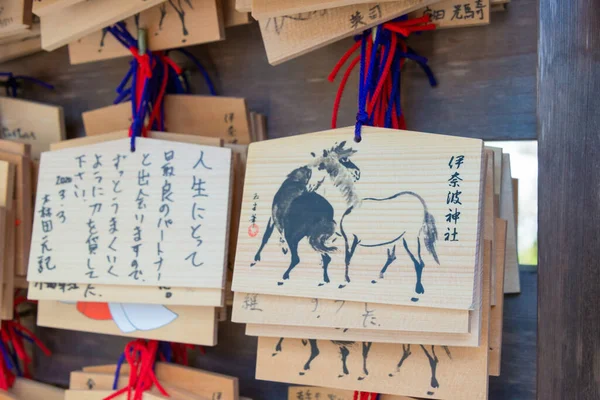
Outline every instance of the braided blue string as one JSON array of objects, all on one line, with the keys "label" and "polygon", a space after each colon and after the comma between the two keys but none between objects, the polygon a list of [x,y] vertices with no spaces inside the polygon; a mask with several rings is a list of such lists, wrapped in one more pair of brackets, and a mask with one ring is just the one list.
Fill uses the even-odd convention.
[{"label": "braided blue string", "polygon": [[118,360],[116,365],[116,369],[112,387],[113,391],[118,389],[118,381],[120,376],[120,372],[123,364],[125,360],[125,353],[123,352],[120,356]]},{"label": "braided blue string", "polygon": [[354,141],[358,143],[362,140],[361,131],[363,125],[368,123],[368,115],[366,111],[367,87],[364,77],[366,62],[366,52],[367,40],[370,40],[370,30],[363,32],[361,43],[361,50],[360,67],[359,84],[358,107],[358,111],[356,119]]}]

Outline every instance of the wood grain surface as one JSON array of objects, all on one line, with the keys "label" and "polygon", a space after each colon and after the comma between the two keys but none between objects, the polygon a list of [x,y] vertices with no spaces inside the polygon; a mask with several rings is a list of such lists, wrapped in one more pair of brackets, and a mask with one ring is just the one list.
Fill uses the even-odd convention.
[{"label": "wood grain surface", "polygon": [[597,308],[600,291],[598,261],[600,254],[600,237],[597,233],[600,222],[600,177],[596,168],[599,162],[600,137],[598,133],[600,100],[597,95],[600,88],[600,27],[598,23],[598,4],[592,1],[579,0],[568,3],[541,1],[539,13],[538,104],[539,164],[539,274],[538,364],[540,368],[537,379],[538,399],[550,400],[570,398],[584,400],[600,398],[600,314]]}]

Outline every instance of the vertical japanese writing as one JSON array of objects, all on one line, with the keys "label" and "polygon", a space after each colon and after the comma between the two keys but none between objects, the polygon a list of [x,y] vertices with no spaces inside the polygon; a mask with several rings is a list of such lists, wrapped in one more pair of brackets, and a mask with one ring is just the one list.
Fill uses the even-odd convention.
[{"label": "vertical japanese writing", "polygon": [[458,221],[460,220],[462,202],[460,197],[462,193],[460,184],[463,180],[460,175],[459,169],[464,163],[465,158],[464,155],[457,155],[451,157],[448,163],[448,166],[450,170],[450,178],[447,180],[449,188],[447,195],[448,212],[445,216],[446,226],[446,231],[444,235],[444,240],[454,242],[459,241]]},{"label": "vertical japanese writing", "polygon": [[252,213],[249,219],[250,224],[251,224],[248,229],[248,233],[249,237],[255,237],[257,236],[259,232],[259,228],[257,224],[256,223],[257,219],[256,212],[258,204],[258,200],[260,199],[259,195],[256,193],[254,193],[253,198],[252,209]]},{"label": "vertical japanese writing", "polygon": [[234,113],[226,113],[224,117],[224,121],[227,127],[227,134],[230,139],[229,140],[230,143],[236,143],[238,142],[237,133],[233,123],[235,115]]},{"label": "vertical japanese writing", "polygon": [[136,205],[135,210],[135,225],[133,229],[133,244],[131,247],[134,257],[130,265],[131,267],[131,271],[128,276],[134,280],[138,281],[142,275],[143,277],[143,272],[140,268],[139,261],[140,252],[143,245],[143,226],[145,214],[145,210],[147,209],[147,199],[149,195],[145,190],[149,186],[151,175],[148,168],[152,165],[149,153],[142,154],[141,167],[138,171],[137,178],[137,184],[138,192],[135,201]]},{"label": "vertical japanese writing", "polygon": [[206,211],[205,204],[209,196],[206,187],[207,182],[203,178],[202,172],[208,170],[213,170],[207,164],[204,158],[204,151],[201,151],[198,161],[193,166],[194,175],[192,177],[191,195],[192,199],[192,223],[190,236],[194,245],[193,249],[185,259],[190,262],[193,267],[199,267],[203,265],[202,257],[199,253],[199,249],[203,242],[201,234],[202,222]]},{"label": "vertical japanese writing", "polygon": [[159,211],[159,219],[156,227],[159,229],[159,238],[157,244],[157,259],[154,264],[156,265],[157,271],[157,278],[160,282],[162,268],[164,260],[163,255],[164,251],[161,246],[165,237],[165,231],[169,229],[173,222],[170,216],[171,212],[171,206],[174,205],[172,184],[170,178],[175,176],[175,170],[172,162],[175,158],[175,150],[172,150],[164,152],[164,163],[161,167],[163,180],[161,191],[161,200],[158,211]]},{"label": "vertical japanese writing", "polygon": [[117,154],[112,160],[113,166],[117,173],[116,178],[112,180],[112,190],[111,197],[109,226],[108,231],[110,238],[110,243],[108,246],[107,260],[108,266],[107,273],[115,277],[120,276],[114,271],[118,258],[118,242],[119,224],[118,220],[119,204],[119,194],[122,193],[121,180],[124,174],[124,170],[122,166],[122,162],[127,159],[127,155],[121,154]]},{"label": "vertical japanese writing", "polygon": [[42,205],[39,211],[42,230],[43,234],[40,246],[40,254],[38,257],[38,272],[41,273],[45,270],[53,270],[57,267],[52,263],[52,249],[50,246],[50,236],[53,230],[53,218],[50,195],[44,194],[42,198]]}]

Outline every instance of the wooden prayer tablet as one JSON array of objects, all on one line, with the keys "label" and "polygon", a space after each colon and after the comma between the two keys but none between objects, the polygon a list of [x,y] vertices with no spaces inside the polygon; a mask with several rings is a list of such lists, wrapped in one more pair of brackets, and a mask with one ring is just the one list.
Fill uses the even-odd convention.
[{"label": "wooden prayer tablet", "polygon": [[11,0],[11,1],[2,1],[2,11],[0,17],[0,36],[7,36],[19,31],[26,29],[32,24],[32,0]]},{"label": "wooden prayer tablet", "polygon": [[40,52],[42,50],[41,45],[41,36],[37,36],[25,39],[0,45],[0,63],[6,62],[22,57]]},{"label": "wooden prayer tablet", "polygon": [[51,51],[103,28],[164,2],[165,0],[92,0],[77,3],[41,17],[42,46],[44,50]]},{"label": "wooden prayer tablet", "polygon": [[249,148],[232,290],[240,292],[441,308],[472,309],[477,298],[476,271],[480,271],[479,245],[483,190],[483,153],[481,140],[369,127],[364,128],[364,140],[358,144],[352,142],[354,127],[252,143]]},{"label": "wooden prayer tablet", "polygon": [[503,330],[504,283],[505,253],[507,225],[507,221],[500,219],[496,219],[495,229],[496,239],[495,256],[497,269],[496,270],[496,283],[497,287],[495,292],[496,300],[496,306],[491,307],[490,328],[490,335],[489,342],[490,351],[489,374],[492,376],[499,376],[501,371],[501,357]]},{"label": "wooden prayer tablet", "polygon": [[342,332],[353,329],[358,336],[365,330],[429,332],[462,333],[469,333],[469,311],[465,310],[441,309],[354,302],[349,301],[269,295],[235,292],[232,310],[232,321],[240,323],[311,328],[338,328]]},{"label": "wooden prayer tablet", "polygon": [[6,213],[6,236],[5,251],[3,255],[4,259],[3,284],[3,291],[0,312],[0,319],[5,320],[12,320],[14,316],[14,285],[16,261],[16,238],[15,215],[15,210],[8,210]]},{"label": "wooden prayer tablet", "polygon": [[251,12],[252,10],[252,0],[235,0],[235,7],[237,11],[242,12]]},{"label": "wooden prayer tablet", "polygon": [[436,25],[438,29],[451,28],[459,28],[464,27],[486,25],[490,23],[490,0],[444,0],[432,4],[416,11],[410,14],[408,18],[417,18],[425,15],[429,15],[432,23]]},{"label": "wooden prayer tablet", "polygon": [[[260,20],[267,18],[286,16],[291,16],[295,14],[308,13],[312,11],[320,11],[328,9],[347,6],[364,3],[364,0],[280,0],[252,0],[251,8],[252,14],[255,19]],[[385,0],[378,2],[381,3],[395,1],[397,0]]]},{"label": "wooden prayer tablet", "polygon": [[[103,400],[113,393],[114,374],[102,373],[91,373],[79,371],[73,371],[71,375],[70,387],[75,389],[66,390],[65,399],[78,400]],[[193,393],[182,389],[178,387],[161,381],[161,386],[168,392],[169,397],[162,396],[159,391],[155,388],[143,393],[142,398],[144,400],[164,399],[181,400],[210,400],[210,398],[196,395]],[[122,375],[117,380],[117,389],[124,389],[129,383],[129,377]],[[114,399],[118,400],[127,400],[127,391]]]},{"label": "wooden prayer tablet", "polygon": [[21,31],[17,31],[7,36],[0,38],[0,45],[3,45],[23,41],[33,38],[40,38],[40,27],[39,22],[33,23],[30,28],[26,28]]},{"label": "wooden prayer tablet", "polygon": [[[116,391],[108,390],[66,390],[64,394],[64,400],[103,400],[111,395]],[[160,400],[165,399],[182,400],[200,399],[192,395],[187,397],[180,396],[180,393],[169,393],[169,398],[163,396],[155,389],[151,391],[144,392],[142,396],[142,400]],[[127,400],[127,393],[123,393],[123,394],[114,398],[116,400]]]},{"label": "wooden prayer tablet", "polygon": [[150,304],[103,303],[89,302],[69,303],[39,300],[37,325],[46,327],[121,336],[213,346],[217,343],[217,329],[215,308],[211,307],[187,306],[169,306]]},{"label": "wooden prayer tablet", "polygon": [[50,144],[65,140],[65,129],[63,111],[62,107],[49,105],[28,101],[5,97],[0,98],[0,99],[0,117],[1,129],[0,138],[2,139],[24,143],[31,145],[31,156],[33,160],[39,160],[41,152],[50,150]]},{"label": "wooden prayer tablet", "polygon": [[240,25],[248,24],[252,21],[248,12],[241,12],[236,10],[235,7],[236,0],[225,0],[223,3],[223,23],[226,28],[232,27]]},{"label": "wooden prayer tablet", "polygon": [[502,169],[502,187],[500,197],[500,218],[507,220],[507,230],[505,264],[505,270],[504,293],[520,293],[520,282],[517,247],[517,237],[513,194],[513,188],[511,174],[510,154],[503,154]]},{"label": "wooden prayer tablet", "polygon": [[38,16],[42,16],[53,13],[58,12],[65,8],[84,1],[86,0],[33,0],[33,13]]},{"label": "wooden prayer tablet", "polygon": [[16,224],[16,263],[15,267],[18,275],[25,275],[27,268],[31,237],[32,213],[31,158],[17,154],[4,152],[0,150],[0,160],[9,162],[16,167],[16,174],[14,182],[15,189],[14,200],[15,217],[18,222]]},{"label": "wooden prayer tablet", "polygon": [[436,0],[403,0],[383,3],[358,4],[325,10],[311,12],[292,16],[275,17],[259,21],[262,35],[270,65],[276,65],[309,52],[344,38],[359,34],[365,30],[428,5],[436,2]]},{"label": "wooden prayer tablet", "polygon": [[[354,391],[338,389],[333,389],[325,387],[303,386],[290,386],[288,389],[288,400],[308,399],[339,400],[352,400],[354,395]],[[386,395],[380,395],[379,400],[413,400],[415,399],[403,396]]]},{"label": "wooden prayer tablet", "polygon": [[32,380],[18,377],[15,381],[13,385],[9,390],[11,394],[15,395],[18,400],[63,400],[65,395],[65,390],[57,387]]},{"label": "wooden prayer tablet", "polygon": [[[147,37],[147,46],[149,50],[156,51],[188,46],[217,41],[225,39],[224,27],[221,14],[220,6],[216,0],[188,0],[184,1],[168,1],[145,10],[135,17],[131,14],[127,15],[125,22],[133,37],[137,37],[137,26],[146,29]],[[106,34],[102,29],[106,26],[98,27],[87,35],[69,43],[69,55],[71,64],[77,64],[127,56],[131,56],[130,50],[117,41],[110,33]]]},{"label": "wooden prayer tablet", "polygon": [[28,279],[35,282],[64,282],[98,284],[189,287],[221,289],[224,285],[228,232],[231,177],[231,149],[152,139],[136,138],[136,152],[130,152],[130,139],[123,139],[42,153]]},{"label": "wooden prayer tablet", "polygon": [[[489,240],[492,244],[492,253],[495,254],[495,222],[496,216],[494,190],[494,153],[492,150],[485,148],[485,152],[487,159],[484,201],[484,225],[483,229],[484,233],[484,239]],[[491,303],[493,307],[496,301],[495,290],[496,289],[495,278],[496,262],[495,257],[492,257],[491,290]]]},{"label": "wooden prayer tablet", "polygon": [[160,304],[165,305],[188,305],[221,307],[224,303],[224,291],[220,289],[200,289],[176,287],[150,287],[103,285],[89,284],[29,282],[28,299],[37,300],[54,300],[71,302],[76,301],[94,301],[128,303]]},{"label": "wooden prayer tablet", "polygon": [[[128,138],[129,134],[127,130],[122,130],[115,132],[102,134],[102,135],[89,136],[62,141],[51,145],[51,149],[52,151],[106,142],[115,140]],[[200,136],[188,135],[166,132],[150,131],[148,134],[148,138],[155,139],[189,143],[201,145],[222,147],[223,143],[221,139],[215,138],[208,138]]]},{"label": "wooden prayer tablet", "polygon": [[[251,142],[249,118],[245,99],[239,98],[217,96],[167,95],[165,99],[165,115],[167,115],[166,124],[168,131],[184,134],[205,136],[223,139],[228,143],[247,144]],[[89,111],[82,114],[86,134],[90,136],[128,129],[131,124],[131,107],[129,103],[124,103]]]},{"label": "wooden prayer tablet", "polygon": [[491,247],[487,241],[484,246],[482,336],[481,346],[477,347],[454,347],[407,344],[391,344],[351,341],[308,340],[260,337],[258,341],[256,378],[258,379],[372,392],[437,399],[488,399],[488,342],[490,307],[489,296]]},{"label": "wooden prayer tablet", "polygon": [[[180,365],[159,362],[156,364],[155,373],[160,382],[172,385],[209,399],[236,400],[239,398],[239,387],[238,378],[211,372]],[[99,366],[84,367],[83,371],[89,373],[106,373],[114,376],[116,369],[116,365],[105,365]],[[120,371],[121,375],[129,374],[129,365],[123,365]]]}]

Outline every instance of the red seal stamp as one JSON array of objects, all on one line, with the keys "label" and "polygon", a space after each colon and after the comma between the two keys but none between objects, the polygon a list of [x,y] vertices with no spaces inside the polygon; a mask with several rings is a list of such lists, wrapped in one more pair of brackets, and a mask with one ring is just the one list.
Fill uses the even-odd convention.
[{"label": "red seal stamp", "polygon": [[249,237],[255,237],[257,236],[259,232],[259,228],[258,225],[254,224],[251,224],[248,229],[248,233]]}]

